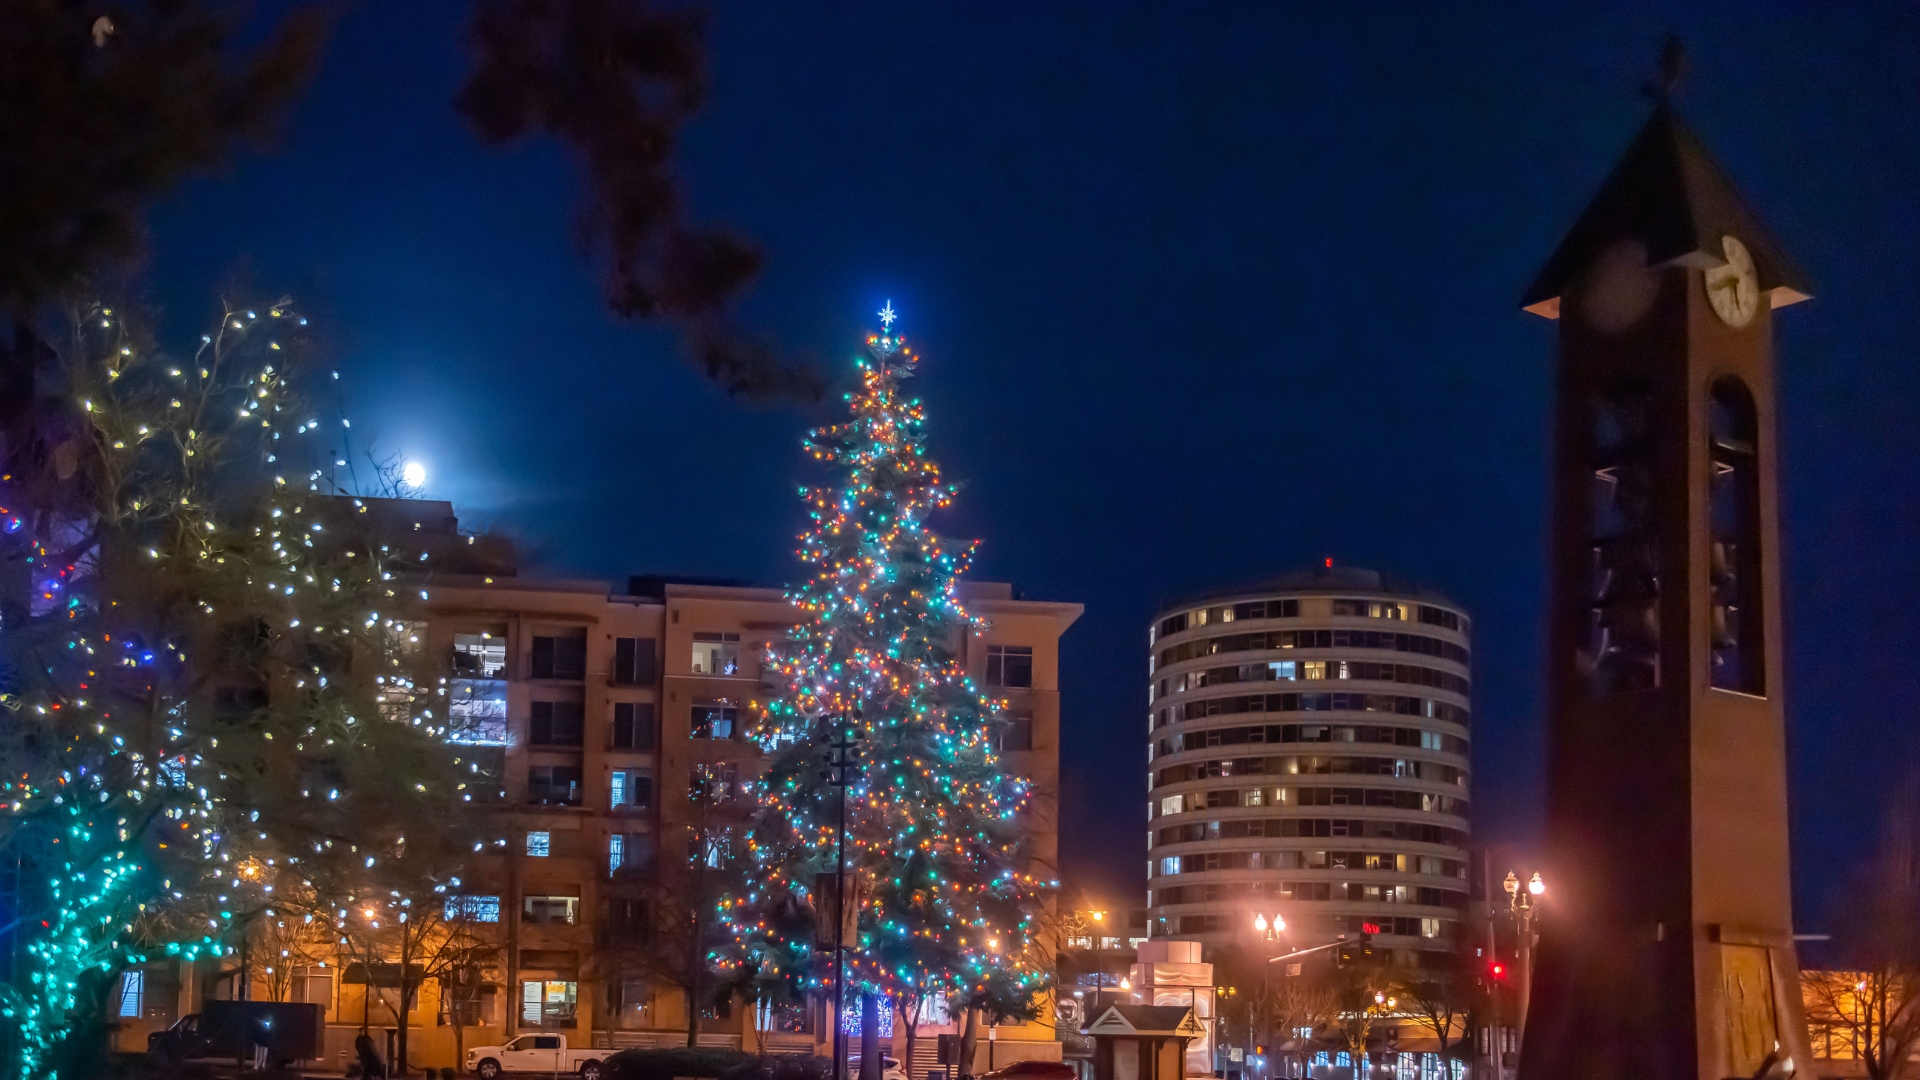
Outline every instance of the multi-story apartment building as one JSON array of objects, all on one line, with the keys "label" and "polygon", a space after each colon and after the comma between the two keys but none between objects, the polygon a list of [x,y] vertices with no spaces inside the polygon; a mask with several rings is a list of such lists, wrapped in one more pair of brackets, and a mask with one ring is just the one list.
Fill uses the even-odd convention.
[{"label": "multi-story apartment building", "polygon": [[[522,577],[491,548],[487,561],[459,558],[466,544],[446,503],[408,502],[377,507],[414,537],[441,532],[418,620],[421,647],[447,660],[452,742],[500,785],[475,806],[498,822],[501,845],[475,859],[459,902],[470,918],[491,925],[500,947],[483,985],[457,1009],[428,984],[411,1015],[410,1057],[414,1065],[455,1064],[451,1022],[459,1011],[467,1047],[529,1031],[564,1031],[575,1043],[608,1046],[678,1044],[686,1033],[688,965],[704,966],[704,953],[673,937],[674,913],[717,898],[718,882],[701,871],[727,863],[750,808],[744,785],[762,768],[762,753],[744,734],[753,700],[768,696],[759,664],[765,648],[796,622],[782,590],[693,579],[639,576],[622,583]],[[1082,612],[1080,605],[1019,600],[1007,584],[965,582],[962,599],[985,624],[958,644],[972,677],[1007,702],[1010,720],[998,734],[1008,768],[1035,781],[1028,849],[1042,868],[1056,865],[1059,737],[1058,638]],[[703,1044],[819,1050],[831,1030],[824,1005],[779,1016],[715,997],[710,978],[697,996]],[[367,1002],[364,969],[346,957],[302,968],[292,983],[294,997],[328,1006],[330,1057],[349,1046],[365,1014],[375,1029],[394,1027],[390,989]],[[144,1033],[228,985],[205,971],[157,977],[121,1043],[144,1045]],[[997,1062],[1060,1056],[1049,1013],[1045,1022],[1000,1030]],[[922,1036],[954,1027],[922,1026]]]},{"label": "multi-story apartment building", "polygon": [[[1152,935],[1290,951],[1368,933],[1399,962],[1414,963],[1459,939],[1465,912],[1469,790],[1470,622],[1459,606],[1430,592],[1396,587],[1372,571],[1328,568],[1290,575],[1271,584],[1209,596],[1163,610],[1151,625],[1149,902]],[[1257,928],[1277,918],[1286,929],[1277,939]]]}]

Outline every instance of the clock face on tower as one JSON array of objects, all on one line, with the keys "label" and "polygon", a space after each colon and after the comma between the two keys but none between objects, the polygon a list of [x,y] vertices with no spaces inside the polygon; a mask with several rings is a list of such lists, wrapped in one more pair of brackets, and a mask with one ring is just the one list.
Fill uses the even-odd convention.
[{"label": "clock face on tower", "polygon": [[1722,241],[1726,261],[1724,265],[1706,271],[1703,276],[1705,290],[1713,310],[1726,325],[1739,330],[1749,324],[1757,311],[1760,297],[1754,263],[1746,247],[1733,235],[1725,235]]}]

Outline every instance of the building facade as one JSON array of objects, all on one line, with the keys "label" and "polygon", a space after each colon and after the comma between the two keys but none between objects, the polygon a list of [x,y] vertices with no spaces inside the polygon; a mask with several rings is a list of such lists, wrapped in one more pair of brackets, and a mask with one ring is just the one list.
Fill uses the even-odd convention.
[{"label": "building facade", "polygon": [[[761,677],[761,656],[796,623],[782,590],[689,579],[638,576],[624,583],[523,577],[500,565],[493,572],[439,573],[420,581],[428,598],[413,615],[421,648],[446,662],[451,742],[491,784],[476,785],[476,809],[499,826],[495,847],[474,859],[457,905],[498,942],[498,953],[456,1003],[436,985],[423,986],[408,1018],[411,1065],[454,1066],[458,1050],[533,1031],[566,1033],[574,1044],[609,1047],[683,1044],[690,1008],[701,1010],[702,1045],[821,1052],[831,1030],[826,1004],[775,1014],[715,995],[711,978],[688,994],[688,956],[705,957],[670,937],[678,912],[715,899],[752,805],[746,786],[762,770],[762,754],[745,735],[753,703],[773,690]],[[983,624],[958,644],[971,677],[1008,705],[997,736],[1007,769],[1032,779],[1035,798],[1025,816],[1032,861],[1056,878],[1059,745],[1058,639],[1082,611],[1080,605],[1017,600],[1007,583],[962,582],[961,598]],[[287,996],[327,1006],[329,1059],[341,1057],[366,1019],[376,1038],[397,1025],[396,993],[349,956],[296,970]],[[122,1048],[144,1048],[146,1035],[234,985],[216,970],[143,971],[124,981]],[[1061,1056],[1048,1007],[1040,1023],[1001,1027],[997,1061]],[[444,529],[450,554],[463,546],[449,507],[421,502],[380,508],[395,515],[420,509],[409,535]],[[935,1022],[919,1029],[929,1055],[939,1032],[958,1029]]]},{"label": "building facade", "polygon": [[1415,964],[1450,949],[1464,931],[1469,816],[1470,620],[1458,605],[1432,593],[1396,587],[1372,571],[1330,568],[1287,576],[1270,585],[1213,595],[1161,611],[1150,627],[1149,917],[1152,936],[1270,949],[1275,955],[1367,934],[1398,963]]}]

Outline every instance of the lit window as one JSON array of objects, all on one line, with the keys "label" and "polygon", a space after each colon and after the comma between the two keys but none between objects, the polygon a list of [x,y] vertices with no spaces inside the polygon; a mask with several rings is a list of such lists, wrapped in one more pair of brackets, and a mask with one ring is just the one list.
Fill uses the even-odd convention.
[{"label": "lit window", "polygon": [[1180,856],[1167,856],[1160,859],[1160,874],[1165,875],[1174,875],[1180,873]]},{"label": "lit window", "polygon": [[1182,798],[1178,794],[1162,798],[1160,805],[1160,812],[1162,816],[1176,814],[1182,812]]},{"label": "lit window", "polygon": [[690,718],[692,739],[733,739],[739,736],[738,708],[730,702],[721,699],[696,701],[692,704]]},{"label": "lit window", "polygon": [[145,972],[136,970],[122,972],[118,1009],[117,1014],[121,1017],[137,1018],[143,1015],[144,983]]},{"label": "lit window", "polygon": [[[522,984],[522,1022],[529,1025],[544,1026],[565,1026],[574,1023],[577,1000],[577,983],[570,981],[528,981]],[[523,1049],[558,1049],[559,1036],[552,1036],[553,1047],[537,1045],[519,1047]]]},{"label": "lit window", "polygon": [[651,771],[644,769],[621,769],[612,771],[610,778],[610,808],[616,810],[646,809],[651,806],[652,788],[653,784]]},{"label": "lit window", "polygon": [[722,676],[738,675],[740,634],[736,633],[706,632],[694,632],[693,637],[691,672],[695,674]]},{"label": "lit window", "polygon": [[498,923],[500,919],[500,898],[496,895],[485,896],[468,895],[451,897],[445,903],[445,919],[449,921],[463,920],[479,923]]},{"label": "lit window", "polygon": [[578,896],[528,895],[523,900],[522,920],[530,923],[556,925],[573,925],[577,919],[580,900]]},{"label": "lit window", "polygon": [[609,836],[608,855],[609,874],[616,873],[622,865],[625,854],[625,838],[623,834],[616,833]]},{"label": "lit window", "polygon": [[1328,666],[1326,661],[1300,661],[1301,672],[1300,677],[1307,680],[1325,680],[1328,676]]},{"label": "lit window", "polygon": [[533,857],[549,857],[551,853],[551,835],[549,831],[529,831],[526,836],[526,855]]},{"label": "lit window", "polygon": [[490,680],[504,678],[506,667],[505,636],[486,632],[475,634],[456,634],[454,638],[453,655],[454,672],[457,676]]},{"label": "lit window", "polygon": [[1278,681],[1294,681],[1298,678],[1296,661],[1275,661],[1268,664],[1271,679]]},{"label": "lit window", "polygon": [[508,740],[507,709],[507,682],[499,679],[454,678],[450,681],[448,711],[450,719],[448,737],[449,742],[471,745],[506,745]]}]

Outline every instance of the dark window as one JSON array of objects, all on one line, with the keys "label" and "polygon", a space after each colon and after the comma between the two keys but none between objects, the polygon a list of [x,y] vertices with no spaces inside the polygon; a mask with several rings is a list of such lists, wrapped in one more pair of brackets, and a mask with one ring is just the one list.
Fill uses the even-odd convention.
[{"label": "dark window", "polygon": [[714,764],[698,763],[692,766],[689,772],[689,799],[694,802],[712,801],[717,802],[728,802],[739,792],[737,763],[719,762]]},{"label": "dark window", "polygon": [[577,702],[533,701],[531,705],[529,729],[529,744],[539,746],[580,746],[583,742],[583,705]]},{"label": "dark window", "polygon": [[582,631],[564,636],[544,637],[535,636],[532,643],[531,674],[532,679],[581,680],[585,675],[585,635]]},{"label": "dark window", "polygon": [[1590,515],[1591,572],[1581,614],[1586,624],[1576,663],[1587,675],[1589,695],[1600,696],[1661,686],[1662,541],[1657,487],[1660,458],[1651,392],[1644,385],[1620,385],[1593,403]]},{"label": "dark window", "polygon": [[558,766],[537,765],[528,767],[528,804],[534,805],[580,806],[582,771],[578,766]]},{"label": "dark window", "polygon": [[1163,637],[1182,632],[1188,628],[1188,616],[1185,612],[1162,620],[1159,626],[1159,636]]},{"label": "dark window", "polygon": [[650,703],[635,703],[622,702],[614,704],[611,745],[612,749],[651,750],[654,746],[654,705]]},{"label": "dark window", "polygon": [[1751,395],[1738,379],[1727,377],[1714,382],[1709,408],[1709,466],[1708,487],[1711,686],[1756,695],[1765,694],[1764,640],[1756,411]]},{"label": "dark window", "polygon": [[657,679],[656,641],[652,638],[624,638],[614,638],[614,652],[611,682],[617,685],[652,685]]},{"label": "dark window", "polygon": [[268,705],[268,691],[262,686],[222,686],[215,690],[215,712],[223,719],[240,719]]},{"label": "dark window", "polygon": [[1000,722],[993,730],[995,749],[999,751],[1029,751],[1033,749],[1033,722],[1030,716],[1008,714],[1002,717]]},{"label": "dark window", "polygon": [[645,899],[637,898],[615,898],[611,903],[609,922],[613,929],[634,933],[640,933],[650,928],[649,909]]},{"label": "dark window", "polygon": [[302,646],[304,665],[307,672],[330,680],[346,676],[351,670],[352,650],[350,645],[334,641],[321,642],[307,642]]},{"label": "dark window", "polygon": [[1033,684],[1033,649],[1026,646],[988,646],[986,681],[989,686],[1013,688],[1030,688]]}]

